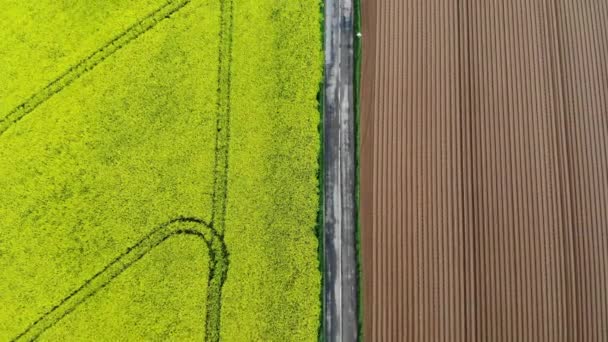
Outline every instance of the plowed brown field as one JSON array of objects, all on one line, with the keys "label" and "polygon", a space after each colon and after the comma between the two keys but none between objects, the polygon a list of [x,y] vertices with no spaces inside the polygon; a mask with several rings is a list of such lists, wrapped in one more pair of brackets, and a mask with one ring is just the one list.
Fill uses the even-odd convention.
[{"label": "plowed brown field", "polygon": [[361,183],[364,336],[366,341],[608,341],[608,2],[600,0],[459,0],[368,0],[363,2],[363,41]]}]

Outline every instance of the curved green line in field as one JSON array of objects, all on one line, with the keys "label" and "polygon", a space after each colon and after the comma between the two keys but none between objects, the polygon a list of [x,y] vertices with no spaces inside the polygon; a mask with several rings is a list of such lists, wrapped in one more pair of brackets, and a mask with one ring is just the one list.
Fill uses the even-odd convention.
[{"label": "curved green line in field", "polygon": [[178,217],[156,228],[133,246],[129,248],[60,302],[44,314],[12,341],[31,341],[36,339],[44,332],[52,327],[112,281],[153,249],[172,237],[180,234],[191,235],[201,238],[207,246],[211,263],[207,287],[206,320],[206,341],[219,339],[219,326],[221,310],[221,294],[222,286],[226,278],[228,267],[228,254],[222,236],[218,235],[214,228],[198,218]]}]

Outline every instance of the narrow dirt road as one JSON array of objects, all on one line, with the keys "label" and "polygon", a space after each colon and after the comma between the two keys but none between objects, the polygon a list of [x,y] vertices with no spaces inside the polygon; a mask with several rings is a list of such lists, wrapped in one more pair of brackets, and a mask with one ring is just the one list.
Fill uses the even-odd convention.
[{"label": "narrow dirt road", "polygon": [[356,231],[355,178],[355,119],[353,101],[353,0],[326,0],[325,5],[325,69],[324,138],[324,189],[325,193],[324,232],[324,318],[323,331],[326,341],[357,341],[357,307],[358,297],[357,282]]}]

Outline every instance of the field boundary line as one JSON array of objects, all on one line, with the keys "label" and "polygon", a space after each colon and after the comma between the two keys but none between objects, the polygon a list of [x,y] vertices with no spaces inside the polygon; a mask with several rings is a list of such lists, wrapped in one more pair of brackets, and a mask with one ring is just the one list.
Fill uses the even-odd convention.
[{"label": "field boundary line", "polygon": [[32,95],[26,100],[8,113],[5,117],[0,118],[0,137],[9,127],[18,122],[40,105],[71,84],[85,74],[93,69],[107,58],[146,32],[152,29],[159,23],[178,11],[192,1],[190,0],[169,0],[166,4],[160,7],[119,34],[114,38],[100,48],[96,50],[90,55],[71,67],[44,87],[43,89]]},{"label": "field boundary line", "polygon": [[109,284],[126,270],[162,243],[174,236],[183,235],[191,235],[201,238],[206,244],[211,262],[208,279],[207,306],[206,314],[207,318],[211,315],[216,307],[221,296],[213,291],[221,291],[221,287],[211,286],[215,283],[222,284],[225,278],[228,267],[226,246],[211,225],[198,218],[186,217],[178,217],[159,226],[108,264],[100,271],[86,281],[79,287],[31,324],[12,341],[31,341],[36,339],[44,332],[55,325],[87,300]]}]

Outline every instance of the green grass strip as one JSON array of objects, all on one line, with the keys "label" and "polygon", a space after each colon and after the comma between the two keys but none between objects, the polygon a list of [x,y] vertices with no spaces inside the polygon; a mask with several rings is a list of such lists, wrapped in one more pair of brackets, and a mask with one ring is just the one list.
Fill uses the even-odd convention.
[{"label": "green grass strip", "polygon": [[[319,263],[319,269],[321,276],[321,290],[319,294],[321,304],[320,308],[318,336],[318,341],[321,342],[325,341],[324,330],[324,321],[325,303],[324,299],[325,279],[324,237],[324,217],[325,213],[324,208],[325,203],[324,178],[324,119],[325,113],[324,109],[325,97],[325,67],[323,67],[321,81],[319,84],[319,91],[317,96],[318,102],[318,107],[320,115],[319,128],[319,153],[318,158],[319,168],[317,173],[319,198],[319,206],[317,220],[317,236],[319,243],[318,249]],[[321,1],[319,5],[320,16],[321,44],[325,52],[325,2]]]}]

